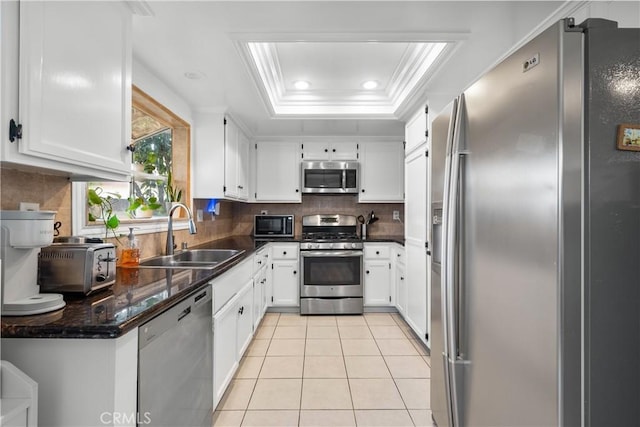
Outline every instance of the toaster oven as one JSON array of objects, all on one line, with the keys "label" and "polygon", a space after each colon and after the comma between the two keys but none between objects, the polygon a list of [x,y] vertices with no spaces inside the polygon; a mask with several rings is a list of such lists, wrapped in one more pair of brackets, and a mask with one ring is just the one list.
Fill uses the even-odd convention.
[{"label": "toaster oven", "polygon": [[88,294],[97,290],[113,285],[116,279],[116,252],[114,244],[102,243],[55,243],[41,249],[38,266],[38,282],[41,292],[76,293]]}]

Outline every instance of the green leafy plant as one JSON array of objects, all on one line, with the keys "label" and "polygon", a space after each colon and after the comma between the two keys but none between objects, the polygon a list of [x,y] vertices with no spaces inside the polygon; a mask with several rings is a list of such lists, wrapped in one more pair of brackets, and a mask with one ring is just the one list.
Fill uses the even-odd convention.
[{"label": "green leafy plant", "polygon": [[142,211],[152,211],[158,209],[162,207],[162,205],[158,203],[158,199],[154,196],[147,198],[142,196],[128,198],[130,203],[126,210],[131,216],[135,217],[135,211],[139,209]]},{"label": "green leafy plant", "polygon": [[[110,230],[116,239],[119,239],[115,232],[121,222],[114,212],[113,203],[117,200],[121,199],[121,195],[116,193],[106,192],[100,187],[95,188],[89,188],[87,192],[88,216],[88,220],[91,222],[95,222],[99,219],[103,219],[105,230],[105,238],[107,238]],[[99,216],[95,216],[97,212]]]},{"label": "green leafy plant", "polygon": [[182,190],[175,186],[174,185],[171,171],[169,171],[167,178],[166,189],[167,201],[172,202],[180,202],[182,198]]}]

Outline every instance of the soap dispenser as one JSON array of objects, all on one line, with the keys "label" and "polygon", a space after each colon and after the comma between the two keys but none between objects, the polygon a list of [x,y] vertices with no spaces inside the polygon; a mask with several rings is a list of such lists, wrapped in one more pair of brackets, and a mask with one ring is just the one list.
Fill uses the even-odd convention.
[{"label": "soap dispenser", "polygon": [[130,232],[128,236],[128,240],[125,248],[122,250],[121,259],[122,257],[121,264],[123,267],[130,266],[135,266],[139,265],[140,257],[140,253],[139,242],[134,233],[134,227],[129,227]]}]

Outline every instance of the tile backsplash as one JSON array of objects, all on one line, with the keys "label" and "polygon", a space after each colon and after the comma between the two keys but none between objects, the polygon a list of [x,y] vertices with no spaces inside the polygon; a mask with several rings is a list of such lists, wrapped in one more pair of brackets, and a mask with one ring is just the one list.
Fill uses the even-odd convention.
[{"label": "tile backsplash", "polygon": [[[205,210],[203,221],[197,223],[198,233],[191,236],[186,229],[174,231],[175,241],[179,248],[184,241],[191,247],[209,241],[233,235],[253,235],[253,216],[266,210],[270,214],[292,214],[296,216],[295,233],[300,236],[302,216],[307,215],[329,213],[367,216],[372,210],[380,220],[369,227],[369,236],[404,235],[404,226],[402,222],[392,220],[392,211],[396,210],[400,212],[400,218],[404,219],[404,205],[400,203],[382,203],[358,204],[356,195],[302,195],[302,203],[275,203],[269,204],[220,201],[220,214],[215,217],[206,212],[208,200],[193,200],[194,216],[197,209]],[[0,208],[4,210],[18,210],[20,202],[39,203],[40,209],[57,211],[56,221],[61,221],[60,236],[68,236],[72,234],[71,224],[72,220],[71,183],[66,177],[35,172],[11,169],[2,166],[0,170]],[[146,258],[165,253],[166,232],[159,233],[143,234],[138,236],[141,246],[141,257]],[[119,246],[127,240],[120,237],[120,242],[113,238],[108,240]]]},{"label": "tile backsplash", "polygon": [[366,218],[370,212],[374,211],[379,220],[370,226],[368,230],[368,236],[373,236],[404,235],[404,223],[392,219],[393,210],[399,211],[401,219],[404,219],[404,205],[400,203],[357,203],[357,195],[302,195],[302,204],[296,203],[274,203],[270,204],[250,203],[240,203],[234,204],[234,234],[253,234],[253,217],[265,210],[270,214],[295,214],[295,234],[300,236],[302,216],[317,214],[329,214],[362,215]]}]

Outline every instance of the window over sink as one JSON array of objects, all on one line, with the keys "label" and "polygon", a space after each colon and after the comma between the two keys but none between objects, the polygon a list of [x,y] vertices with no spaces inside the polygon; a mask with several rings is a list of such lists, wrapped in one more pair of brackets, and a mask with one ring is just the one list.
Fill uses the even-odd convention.
[{"label": "window over sink", "polygon": [[[73,184],[73,234],[105,238],[105,221],[117,227],[108,231],[108,237],[127,234],[127,227],[137,227],[137,233],[154,232],[166,230],[167,215],[172,202],[188,203],[190,198],[189,189],[190,125],[140,89],[133,85],[132,92],[132,109],[131,142],[129,148],[132,158],[131,180],[127,182],[85,182]],[[108,199],[110,212],[106,212],[89,201],[96,196]],[[186,228],[186,224],[177,221],[173,229]]]}]

